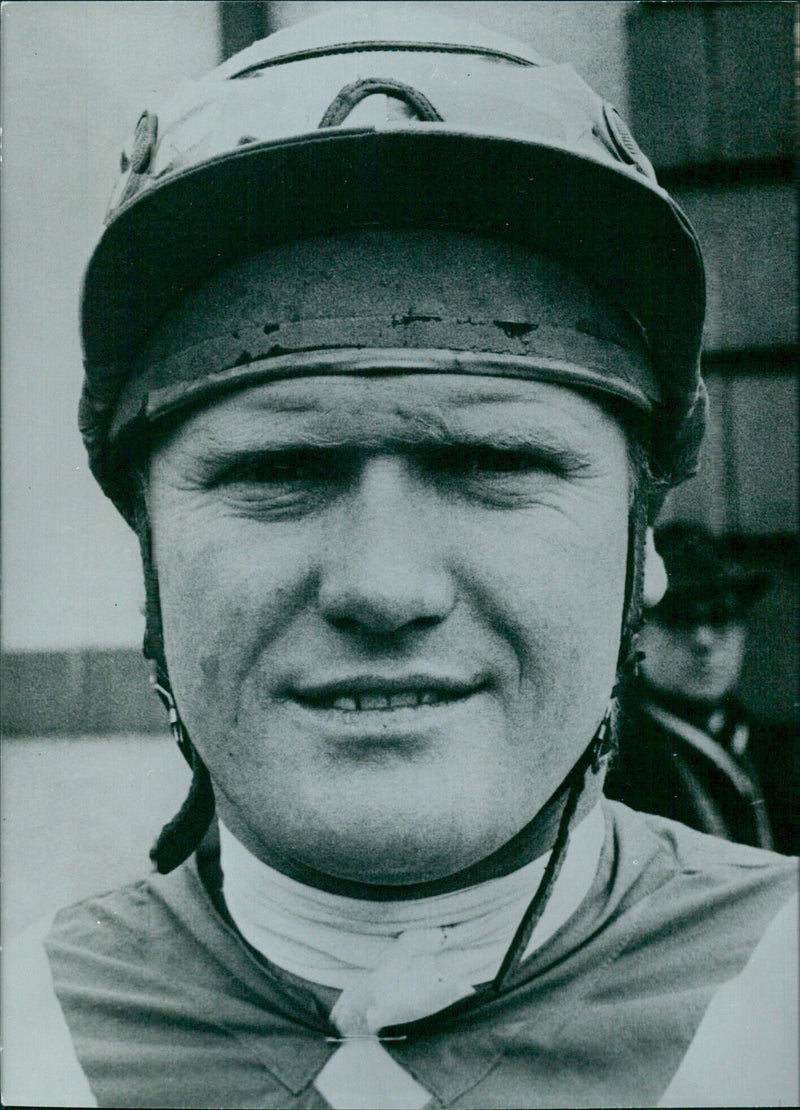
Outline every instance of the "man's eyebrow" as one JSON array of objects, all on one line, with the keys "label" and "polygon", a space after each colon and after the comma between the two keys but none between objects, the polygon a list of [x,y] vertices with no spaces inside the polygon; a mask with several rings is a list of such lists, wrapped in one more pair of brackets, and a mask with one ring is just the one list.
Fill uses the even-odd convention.
[{"label": "man's eyebrow", "polygon": [[484,448],[495,451],[524,452],[544,457],[571,469],[584,469],[591,466],[595,458],[588,435],[568,434],[564,430],[545,423],[539,425],[498,423],[487,426],[484,422],[442,420],[439,414],[415,414],[411,417],[381,419],[370,413],[362,420],[354,420],[352,414],[339,420],[326,413],[324,421],[275,423],[270,428],[238,428],[230,437],[210,428],[193,444],[192,453],[207,468],[244,463],[273,455],[308,452],[336,455],[386,450],[433,451],[463,448]]}]

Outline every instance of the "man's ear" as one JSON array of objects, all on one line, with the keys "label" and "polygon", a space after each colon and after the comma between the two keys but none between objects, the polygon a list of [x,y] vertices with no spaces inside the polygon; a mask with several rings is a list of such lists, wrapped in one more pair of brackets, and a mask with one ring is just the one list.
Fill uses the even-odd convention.
[{"label": "man's ear", "polygon": [[652,608],[660,602],[666,591],[668,583],[667,573],[663,560],[656,550],[652,528],[648,527],[646,531],[643,594],[643,603],[646,608]]}]

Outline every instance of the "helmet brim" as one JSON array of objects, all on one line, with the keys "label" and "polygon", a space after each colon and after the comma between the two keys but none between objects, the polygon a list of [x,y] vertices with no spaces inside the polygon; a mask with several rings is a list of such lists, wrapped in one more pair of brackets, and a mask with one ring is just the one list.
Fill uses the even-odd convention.
[{"label": "helmet brim", "polygon": [[191,288],[227,264],[279,241],[365,226],[450,227],[512,239],[560,260],[616,298],[644,327],[656,366],[669,390],[665,401],[683,418],[698,394],[698,366],[705,301],[703,269],[698,243],[685,217],[669,196],[633,169],[611,166],[563,148],[476,132],[411,126],[385,130],[337,128],[278,142],[252,143],[157,182],[117,212],[96,248],[84,278],[81,311],[87,373],[103,368],[105,397],[120,387],[131,359],[154,323]]}]

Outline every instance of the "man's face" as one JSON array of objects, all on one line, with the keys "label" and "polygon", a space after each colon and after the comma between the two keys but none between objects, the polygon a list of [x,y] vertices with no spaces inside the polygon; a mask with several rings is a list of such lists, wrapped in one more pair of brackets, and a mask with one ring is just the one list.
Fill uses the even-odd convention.
[{"label": "man's face", "polygon": [[483,376],[421,375],[328,377],[279,381],[237,392],[193,415],[153,454],[149,501],[170,676],[181,715],[212,776],[221,818],[253,853],[291,875],[315,872],[364,882],[401,884],[446,877],[490,855],[533,818],[585,749],[603,715],[614,678],[622,615],[628,531],[629,473],[624,432],[600,406],[577,392],[553,385]]},{"label": "man's face", "polygon": [[692,700],[711,703],[722,699],[734,689],[740,677],[746,643],[746,629],[742,622],[731,620],[721,623],[708,622],[676,626],[652,618],[643,626],[637,645],[645,653],[640,668],[645,679],[659,691]]}]

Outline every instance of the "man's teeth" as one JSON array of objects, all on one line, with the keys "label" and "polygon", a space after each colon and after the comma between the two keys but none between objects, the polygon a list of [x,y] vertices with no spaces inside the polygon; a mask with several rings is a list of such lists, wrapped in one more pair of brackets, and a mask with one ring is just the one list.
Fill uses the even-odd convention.
[{"label": "man's teeth", "polygon": [[348,711],[354,711],[358,709],[356,698],[346,697],[341,697],[334,700],[332,704],[332,707],[339,710]]},{"label": "man's teeth", "polygon": [[330,704],[332,708],[347,712],[371,710],[376,711],[404,708],[415,708],[422,705],[432,705],[450,699],[443,693],[432,690],[416,691],[411,690],[389,695],[367,693],[350,696],[343,696],[335,698]]}]

